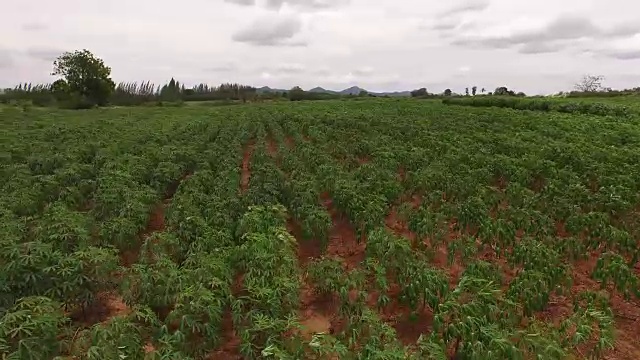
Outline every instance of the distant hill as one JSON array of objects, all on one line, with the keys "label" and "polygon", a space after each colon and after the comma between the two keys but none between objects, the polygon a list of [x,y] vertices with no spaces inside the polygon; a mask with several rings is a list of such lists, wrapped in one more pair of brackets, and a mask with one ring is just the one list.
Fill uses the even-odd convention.
[{"label": "distant hill", "polygon": [[366,90],[361,88],[357,86],[352,86],[352,87],[345,89],[339,92],[342,95],[358,95],[363,91],[367,92],[366,91]]},{"label": "distant hill", "polygon": [[410,97],[411,95],[411,91],[399,91],[397,92],[389,92],[373,93],[374,95],[381,96],[400,97]]},{"label": "distant hill", "polygon": [[257,93],[261,93],[280,92],[284,92],[289,91],[284,89],[279,89],[271,88],[267,86],[264,86],[257,89]]},{"label": "distant hill", "polygon": [[[359,95],[362,91],[366,91],[371,94],[377,96],[405,97],[410,97],[410,91],[384,92],[370,92],[358,86],[353,86],[346,89],[339,91],[328,90],[321,87],[315,87],[306,91],[314,93],[320,93],[345,95],[350,95],[355,96]],[[267,86],[262,87],[257,89],[257,93],[282,92],[286,92],[289,90],[281,89],[271,88]]]},{"label": "distant hill", "polygon": [[357,86],[354,86],[339,92],[342,95],[359,95],[363,91],[364,91],[372,95],[379,96],[389,96],[394,97],[411,96],[410,91],[390,92],[371,92]]},{"label": "distant hill", "polygon": [[337,92],[331,90],[327,90],[321,87],[316,87],[309,90],[307,91],[317,93],[322,93],[337,94]]}]

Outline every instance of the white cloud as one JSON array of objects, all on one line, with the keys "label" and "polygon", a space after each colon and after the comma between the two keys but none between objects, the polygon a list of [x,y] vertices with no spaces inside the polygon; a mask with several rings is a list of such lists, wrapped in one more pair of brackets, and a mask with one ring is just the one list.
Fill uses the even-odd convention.
[{"label": "white cloud", "polygon": [[277,72],[282,73],[301,73],[305,71],[306,69],[304,65],[296,63],[285,63],[278,65],[275,69]]},{"label": "white cloud", "polygon": [[289,46],[306,45],[302,40],[295,41],[294,38],[302,29],[302,22],[299,17],[289,16],[265,16],[255,20],[246,27],[233,34],[232,39],[237,42],[247,43],[252,45],[265,46],[270,46],[287,45]]},{"label": "white cloud", "polygon": [[479,12],[484,10],[488,8],[491,3],[487,0],[467,0],[452,7],[444,11],[439,14],[440,16],[445,17],[453,16],[473,12]]},{"label": "white cloud", "polygon": [[22,29],[25,31],[43,31],[48,29],[48,27],[46,24],[39,22],[30,22],[22,25]]},{"label": "white cloud", "polygon": [[5,68],[9,68],[13,66],[14,64],[13,57],[11,51],[3,49],[0,49],[0,69]]},{"label": "white cloud", "polygon": [[256,4],[256,1],[254,0],[224,0],[225,2],[238,5],[245,6],[251,6]]},{"label": "white cloud", "polygon": [[28,56],[32,58],[47,62],[53,62],[56,58],[64,53],[64,50],[45,47],[41,48],[36,47],[32,48],[28,48],[25,53]]},{"label": "white cloud", "polygon": [[640,33],[640,26],[633,24],[617,24],[607,27],[598,26],[590,18],[582,16],[573,16],[561,15],[541,26],[522,31],[518,31],[508,34],[482,36],[460,36],[452,41],[452,45],[466,46],[478,48],[489,48],[502,49],[514,47],[519,47],[521,53],[530,54],[556,52],[575,44],[579,41],[587,39],[600,39],[604,41],[615,39],[631,37]]},{"label": "white cloud", "polygon": [[352,71],[353,74],[357,76],[367,76],[373,74],[375,70],[373,67],[369,66],[363,66],[365,67],[361,67]]},{"label": "white cloud", "polygon": [[203,68],[204,71],[209,72],[217,73],[222,72],[230,72],[238,70],[238,68],[235,64],[229,63],[222,63],[222,64],[207,66]]},{"label": "white cloud", "polygon": [[[450,88],[458,93],[474,85],[492,90],[502,85],[529,93],[546,93],[569,89],[585,73],[604,74],[607,79],[604,85],[616,88],[637,86],[638,78],[633,76],[640,62],[640,26],[637,20],[640,3],[628,0],[587,1],[459,0],[449,2],[360,0],[191,0],[188,6],[177,6],[168,0],[108,0],[99,7],[90,2],[74,0],[21,0],[4,3],[3,14],[7,14],[0,23],[4,51],[0,51],[0,87],[10,87],[19,82],[50,82],[51,58],[59,52],[87,48],[103,59],[112,69],[115,82],[149,80],[158,84],[174,76],[185,84],[233,82],[287,89],[297,85],[307,89],[319,86],[336,90],[355,85],[374,91],[408,90],[425,87],[434,92]],[[74,8],[74,16],[68,16],[68,8]]]},{"label": "white cloud", "polygon": [[609,49],[598,52],[598,53],[615,59],[622,60],[640,60],[640,49]]},{"label": "white cloud", "polygon": [[329,9],[342,6],[349,4],[350,0],[265,0],[265,4],[267,8],[276,10],[280,10],[285,5],[292,8],[305,11],[309,11],[322,10]]}]

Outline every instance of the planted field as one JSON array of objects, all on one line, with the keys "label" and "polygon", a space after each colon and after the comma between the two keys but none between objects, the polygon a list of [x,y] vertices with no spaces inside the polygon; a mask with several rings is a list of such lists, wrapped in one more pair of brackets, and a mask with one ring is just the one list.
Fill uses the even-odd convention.
[{"label": "planted field", "polygon": [[426,101],[369,100],[218,107],[104,109],[77,112],[4,110],[0,113],[2,170],[0,241],[0,353],[10,359],[262,359],[529,359],[640,359],[640,247],[640,123],[638,119],[451,106]]}]

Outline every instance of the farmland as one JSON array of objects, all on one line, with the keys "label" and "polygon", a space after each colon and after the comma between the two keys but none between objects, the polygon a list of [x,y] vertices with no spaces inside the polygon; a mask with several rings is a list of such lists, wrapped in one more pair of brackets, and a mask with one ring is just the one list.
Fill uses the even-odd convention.
[{"label": "farmland", "polygon": [[111,108],[76,111],[5,108],[0,112],[2,171],[0,242],[0,351],[8,359],[285,359],[530,359],[640,359],[640,247],[640,119],[475,107],[448,106],[432,101],[374,99],[358,101],[329,101],[218,106]]}]

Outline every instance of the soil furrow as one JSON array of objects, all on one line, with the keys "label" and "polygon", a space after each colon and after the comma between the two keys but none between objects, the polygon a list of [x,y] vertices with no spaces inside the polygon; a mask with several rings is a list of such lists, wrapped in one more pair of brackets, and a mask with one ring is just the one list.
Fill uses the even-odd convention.
[{"label": "soil furrow", "polygon": [[241,192],[244,193],[248,190],[249,186],[250,176],[250,163],[251,157],[255,147],[255,142],[256,141],[252,140],[245,146],[244,150],[242,163],[241,182]]}]

